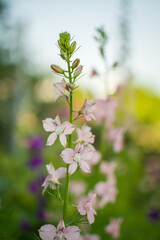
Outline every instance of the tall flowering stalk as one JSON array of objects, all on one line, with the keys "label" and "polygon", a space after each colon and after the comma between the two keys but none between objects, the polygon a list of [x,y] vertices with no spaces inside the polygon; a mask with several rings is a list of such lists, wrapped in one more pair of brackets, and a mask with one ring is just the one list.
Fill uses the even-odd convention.
[{"label": "tall flowering stalk", "polygon": [[[61,167],[57,169],[54,168],[53,163],[46,165],[48,175],[45,179],[42,185],[43,189],[42,194],[49,188],[55,191],[57,199],[63,203],[63,218],[56,227],[50,224],[46,224],[39,229],[39,235],[42,240],[52,240],[56,239],[62,240],[99,239],[98,235],[88,235],[80,236],[80,228],[77,226],[70,226],[73,222],[80,223],[86,223],[87,220],[90,225],[95,221],[95,215],[97,215],[95,208],[97,206],[96,199],[96,194],[93,192],[89,192],[87,196],[81,198],[76,207],[77,212],[72,219],[68,219],[67,213],[68,206],[69,184],[70,176],[80,169],[83,172],[88,174],[91,173],[91,166],[97,164],[100,159],[100,153],[96,151],[92,144],[94,143],[95,137],[92,133],[90,127],[84,124],[82,128],[78,128],[74,125],[75,121],[82,117],[84,117],[87,121],[96,120],[94,113],[96,109],[96,105],[95,101],[91,100],[88,102],[85,98],[83,105],[79,110],[75,110],[73,104],[73,93],[77,88],[76,83],[83,69],[78,58],[72,61],[71,59],[76,50],[76,42],[72,40],[70,34],[67,32],[62,32],[60,36],[58,43],[61,58],[66,62],[67,69],[65,70],[56,65],[50,65],[53,71],[62,76],[61,82],[53,83],[53,90],[57,95],[56,99],[61,97],[65,99],[69,106],[69,120],[62,123],[58,114],[56,115],[54,119],[50,118],[43,119],[43,126],[46,132],[50,132],[46,145],[49,146],[53,145],[58,138],[64,148],[61,153],[60,156],[66,165],[66,167]],[[102,199],[103,203],[107,198],[107,202],[114,202],[114,200],[116,193],[106,193],[104,197],[101,191],[107,187],[104,183],[100,183],[100,187],[95,189]],[[59,190],[60,182],[61,178],[65,178],[65,190],[63,200]],[[113,169],[112,165],[108,171],[108,166],[106,166],[105,174],[109,174],[111,180],[111,184],[114,185]],[[72,132],[76,129],[77,133],[77,140],[73,140]],[[78,115],[73,118],[73,113],[74,112]],[[114,190],[114,186],[110,187]]]}]

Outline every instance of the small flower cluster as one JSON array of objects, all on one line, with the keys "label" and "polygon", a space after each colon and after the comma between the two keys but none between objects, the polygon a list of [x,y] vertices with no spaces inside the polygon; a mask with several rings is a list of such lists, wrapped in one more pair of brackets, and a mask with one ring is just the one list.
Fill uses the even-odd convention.
[{"label": "small flower cluster", "polygon": [[95,191],[99,197],[99,200],[98,207],[103,208],[106,204],[110,203],[114,203],[116,201],[116,197],[118,192],[116,185],[116,179],[114,173],[114,169],[115,171],[116,164],[114,161],[110,162],[103,161],[100,166],[101,173],[105,174],[105,175],[107,179],[106,181],[102,181],[96,184],[95,189]]},{"label": "small flower cluster", "polygon": [[[96,151],[93,145],[95,138],[91,131],[91,128],[85,124],[81,128],[77,128],[74,122],[83,116],[87,121],[96,120],[95,114],[96,106],[96,102],[92,100],[88,102],[85,100],[82,107],[78,110],[74,110],[73,101],[73,93],[77,90],[76,82],[82,71],[83,67],[77,57],[72,63],[71,58],[76,49],[76,42],[71,40],[70,34],[66,32],[60,34],[60,38],[58,41],[58,45],[60,49],[60,56],[67,64],[67,71],[56,65],[51,65],[52,70],[58,74],[62,75],[63,77],[62,81],[53,84],[53,89],[57,96],[56,100],[61,97],[65,99],[69,106],[69,120],[62,123],[58,115],[58,113],[54,119],[50,118],[43,119],[43,127],[46,132],[50,132],[46,145],[48,146],[52,146],[58,138],[64,149],[61,151],[60,156],[66,166],[55,169],[52,163],[46,165],[48,175],[45,179],[42,185],[43,189],[43,195],[48,188],[59,192],[59,200],[62,200],[63,204],[63,218],[58,224],[57,229],[54,225],[48,224],[42,226],[39,230],[39,235],[42,240],[79,240],[100,240],[99,236],[94,234],[90,235],[89,234],[80,236],[80,228],[74,225],[70,226],[74,222],[75,216],[68,224],[67,213],[69,182],[70,176],[80,169],[83,172],[87,174],[91,173],[91,167],[99,162],[101,156],[100,152]],[[102,207],[109,202],[114,202],[117,193],[116,186],[116,181],[113,172],[115,167],[114,163],[104,163],[101,164],[101,172],[107,175],[107,182],[98,182],[95,188],[95,193],[90,193],[79,201],[76,207],[78,222],[81,223],[88,220],[89,224],[93,224],[95,220],[95,216],[97,213],[95,209],[97,205],[96,200],[96,192],[100,199],[98,207]],[[115,222],[113,227],[108,225],[105,231],[117,238],[119,229]],[[60,181],[61,178],[65,178],[65,188],[64,199],[62,199],[59,191]],[[116,106],[112,103],[115,107],[110,107],[107,117],[110,116],[109,122],[111,123],[114,118],[113,110]],[[72,134],[75,128],[77,132],[77,138],[74,142]],[[104,113],[102,113],[97,117],[102,119]],[[77,117],[73,118],[73,112],[77,113]]]},{"label": "small flower cluster", "polygon": [[114,145],[113,146],[114,152],[118,153],[119,152],[123,149],[124,135],[125,131],[126,131],[125,127],[114,126],[116,118],[116,110],[118,106],[118,103],[116,99],[110,96],[106,100],[98,99],[96,101],[97,110],[95,113],[96,118],[98,123],[103,124],[104,124],[104,131],[105,139]]}]

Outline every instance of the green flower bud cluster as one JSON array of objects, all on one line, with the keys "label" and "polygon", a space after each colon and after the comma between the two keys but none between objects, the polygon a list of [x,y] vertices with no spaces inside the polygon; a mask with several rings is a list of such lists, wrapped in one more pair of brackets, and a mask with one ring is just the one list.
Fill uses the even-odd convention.
[{"label": "green flower bud cluster", "polygon": [[75,87],[74,86],[75,81],[76,79],[81,73],[83,69],[83,67],[84,66],[80,65],[80,59],[78,58],[76,58],[73,62],[70,60],[72,56],[76,49],[76,43],[75,41],[71,42],[71,37],[69,33],[67,32],[63,32],[59,35],[60,37],[58,41],[58,45],[60,49],[60,54],[61,58],[67,62],[68,68],[69,69],[68,71],[63,69],[55,64],[51,65],[51,68],[55,73],[63,75],[66,78],[70,80],[69,85],[67,85],[67,90],[69,91],[73,91]]},{"label": "green flower bud cluster", "polygon": [[70,58],[74,52],[76,48],[76,43],[75,41],[71,43],[70,44],[71,38],[71,37],[69,33],[68,32],[64,32],[60,34],[60,39],[58,40],[58,44],[60,48],[60,55],[62,59],[67,61],[69,58],[70,60]]}]

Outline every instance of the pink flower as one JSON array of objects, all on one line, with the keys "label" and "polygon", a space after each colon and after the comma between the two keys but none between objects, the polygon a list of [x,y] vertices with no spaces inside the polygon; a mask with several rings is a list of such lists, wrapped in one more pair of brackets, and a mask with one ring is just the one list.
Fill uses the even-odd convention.
[{"label": "pink flower", "polygon": [[90,173],[90,169],[88,163],[87,164],[86,159],[88,159],[93,155],[91,155],[92,153],[89,147],[85,147],[80,144],[77,144],[74,150],[70,148],[65,148],[67,149],[63,150],[60,156],[64,159],[62,160],[68,164],[70,164],[69,169],[69,175],[73,174],[77,169],[78,165],[79,165],[83,172]]},{"label": "pink flower", "polygon": [[98,164],[99,160],[100,162],[101,157],[101,153],[98,151],[92,151],[92,157],[91,158],[86,160],[89,165],[90,166]]},{"label": "pink flower", "polygon": [[96,103],[92,100],[90,100],[87,104],[87,100],[85,100],[83,105],[81,109],[80,110],[86,119],[87,121],[91,121],[91,119],[95,120],[96,122],[96,119],[93,113],[96,109]]},{"label": "pink flower", "polygon": [[60,98],[61,97],[66,98],[64,97],[69,95],[69,93],[66,89],[66,85],[67,86],[65,81],[64,78],[61,82],[55,83],[53,85],[53,89],[54,91],[57,95],[56,100]]},{"label": "pink flower", "polygon": [[77,130],[78,138],[76,142],[78,143],[82,143],[82,144],[86,145],[90,143],[94,143],[95,135],[94,136],[91,132],[91,128],[88,126],[84,125],[83,124],[82,129],[77,128]]},{"label": "pink flower", "polygon": [[101,157],[101,156],[100,152],[96,151],[93,145],[89,144],[87,146],[88,152],[90,152],[90,154],[86,155],[85,160],[86,158],[86,161],[90,167],[93,165],[95,165],[100,161]]},{"label": "pink flower", "polygon": [[62,167],[56,170],[55,169],[52,163],[51,163],[47,165],[46,166],[46,167],[48,171],[49,175],[46,178],[42,185],[43,188],[44,186],[43,193],[42,191],[43,195],[48,186],[50,186],[51,189],[55,189],[57,184],[60,184],[58,180],[61,178],[64,178],[66,173],[66,168]]},{"label": "pink flower", "polygon": [[109,181],[107,182],[101,182],[97,183],[95,187],[95,191],[101,198],[99,203],[99,207],[102,208],[108,203],[111,202],[109,203],[114,203],[116,199],[117,193],[118,192],[116,186],[115,182],[113,181]]},{"label": "pink flower", "polygon": [[108,138],[112,143],[113,141],[113,147],[115,152],[120,152],[123,148],[124,136],[125,128],[123,127],[120,128],[116,127],[118,128],[113,128],[109,130],[108,134]]},{"label": "pink flower", "polygon": [[91,224],[95,221],[93,220],[95,220],[94,215],[97,214],[94,208],[93,207],[94,203],[95,205],[96,194],[93,194],[89,193],[87,198],[85,198],[79,201],[78,206],[77,208],[80,214],[83,215],[87,215],[87,217],[90,225]]},{"label": "pink flower", "polygon": [[81,235],[80,240],[100,240],[100,237],[99,236],[95,234],[90,234],[92,235],[88,234],[83,236],[82,237]]},{"label": "pink flower", "polygon": [[114,161],[109,162],[103,161],[100,166],[100,169],[101,173],[106,174],[108,178],[109,181],[110,179],[110,181],[115,179],[114,172],[114,171],[116,167],[116,162]]},{"label": "pink flower", "polygon": [[122,219],[120,218],[113,218],[115,219],[110,219],[110,224],[106,226],[105,231],[111,235],[112,235],[112,237],[116,239],[117,238],[120,236],[120,226],[122,222]]},{"label": "pink flower", "polygon": [[99,99],[96,100],[96,106],[97,106],[95,114],[97,121],[100,122],[104,120],[107,127],[111,125],[113,122],[114,124],[115,118],[115,111],[118,105],[117,100],[113,98],[109,97],[105,100]]},{"label": "pink flower", "polygon": [[66,121],[62,124],[61,125],[60,120],[58,114],[55,119],[50,118],[46,118],[46,119],[42,121],[44,129],[48,132],[53,132],[49,135],[46,146],[47,145],[51,146],[56,141],[57,137],[58,134],[61,144],[65,147],[67,142],[66,137],[66,135],[70,134],[74,131],[75,127],[74,125],[67,121]]},{"label": "pink flower", "polygon": [[69,226],[65,228],[65,225],[63,220],[61,220],[57,227],[57,228],[54,226],[50,224],[43,225],[38,231],[39,231],[39,234],[42,240],[51,240],[55,239],[64,240],[64,239],[69,240],[75,240],[80,238],[80,229],[76,226]]},{"label": "pink flower", "polygon": [[71,193],[75,195],[77,197],[81,196],[86,190],[86,186],[85,182],[79,181],[71,181],[70,184],[70,189]]}]

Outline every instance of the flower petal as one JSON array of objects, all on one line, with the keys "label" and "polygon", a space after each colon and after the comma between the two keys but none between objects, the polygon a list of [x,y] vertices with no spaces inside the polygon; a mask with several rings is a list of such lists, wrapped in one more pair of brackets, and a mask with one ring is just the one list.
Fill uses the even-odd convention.
[{"label": "flower petal", "polygon": [[66,149],[62,151],[60,155],[63,159],[63,161],[69,164],[73,163],[74,150],[70,148],[66,148]]},{"label": "flower petal", "polygon": [[58,125],[60,125],[61,124],[60,119],[58,114],[57,113],[55,120]]},{"label": "flower petal", "polygon": [[74,131],[75,127],[74,125],[67,121],[65,121],[62,125],[62,126],[64,130],[63,134],[64,133],[66,135],[70,134]]},{"label": "flower petal", "polygon": [[43,127],[45,130],[45,131],[49,132],[53,132],[55,129],[55,125],[53,124],[54,122],[55,121],[51,118],[47,118],[41,122],[43,122]]},{"label": "flower petal", "polygon": [[91,210],[87,212],[87,218],[89,222],[89,224],[92,224],[95,220],[95,218],[92,210]]},{"label": "flower petal", "polygon": [[89,163],[84,162],[86,161],[81,160],[79,163],[80,168],[86,173],[90,173],[91,171],[90,172],[90,168],[88,164]]},{"label": "flower petal", "polygon": [[50,145],[54,144],[54,142],[55,142],[57,138],[57,134],[54,132],[50,134],[47,140],[47,144],[45,145],[52,146]]},{"label": "flower petal", "polygon": [[60,141],[64,148],[65,147],[66,147],[67,140],[65,134],[63,133],[59,135],[59,137]]},{"label": "flower petal", "polygon": [[69,175],[71,175],[76,171],[78,166],[76,162],[73,162],[69,167]]},{"label": "flower petal", "polygon": [[51,163],[49,164],[47,164],[46,167],[49,174],[53,174],[54,175],[55,174],[55,170],[53,164]]},{"label": "flower petal", "polygon": [[58,179],[60,178],[64,178],[66,173],[66,168],[62,167],[58,168],[56,171],[56,175]]},{"label": "flower petal", "polygon": [[50,224],[45,224],[47,225],[43,225],[38,231],[39,231],[39,234],[42,240],[53,240],[56,234],[56,230],[57,231],[55,227],[54,226]]},{"label": "flower petal", "polygon": [[81,200],[80,200],[78,204],[77,209],[81,215],[86,215],[87,212],[85,208],[86,200],[87,202],[86,198]]},{"label": "flower petal", "polygon": [[64,235],[67,240],[76,240],[77,239],[78,240],[80,237],[80,229],[76,226],[68,226],[64,231]]},{"label": "flower petal", "polygon": [[65,225],[63,220],[61,220],[58,225],[57,227],[57,231],[59,231],[61,229],[65,229]]}]

